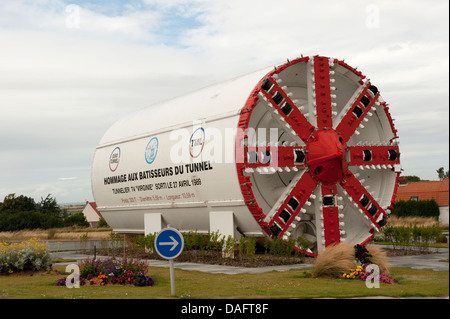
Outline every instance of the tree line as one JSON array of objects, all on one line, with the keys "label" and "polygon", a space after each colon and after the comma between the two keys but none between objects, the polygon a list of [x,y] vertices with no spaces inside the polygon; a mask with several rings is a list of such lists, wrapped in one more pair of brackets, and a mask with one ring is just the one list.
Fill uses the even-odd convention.
[{"label": "tree line", "polygon": [[[440,168],[436,170],[436,172],[440,181],[441,181],[444,179],[449,177],[450,175],[449,169],[445,170],[444,167],[440,167]],[[428,181],[422,179],[418,176],[414,175],[402,175],[401,178],[404,182],[409,182]]]},{"label": "tree line", "polygon": [[80,226],[87,227],[89,224],[82,212],[69,215],[67,211],[61,209],[57,203],[56,199],[49,194],[46,198],[42,198],[37,204],[33,198],[22,195],[17,196],[13,193],[6,196],[0,204],[0,231],[16,231],[26,229],[44,229],[65,227],[72,226]]}]

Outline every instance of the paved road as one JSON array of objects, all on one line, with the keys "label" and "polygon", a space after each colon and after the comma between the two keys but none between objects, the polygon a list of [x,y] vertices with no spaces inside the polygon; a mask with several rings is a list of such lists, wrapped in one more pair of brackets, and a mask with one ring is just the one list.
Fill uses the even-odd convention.
[{"label": "paved road", "polygon": [[392,267],[409,267],[415,269],[432,269],[436,271],[449,271],[449,262],[443,262],[442,260],[449,260],[449,253],[447,252],[445,253],[439,253],[426,255],[408,256],[402,256],[394,257],[389,259],[390,265]]}]

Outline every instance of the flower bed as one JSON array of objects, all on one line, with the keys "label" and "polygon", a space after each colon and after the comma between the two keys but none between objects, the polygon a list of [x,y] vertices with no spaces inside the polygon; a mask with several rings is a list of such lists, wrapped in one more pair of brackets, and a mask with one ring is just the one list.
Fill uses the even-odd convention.
[{"label": "flower bed", "polygon": [[[103,286],[109,284],[129,285],[140,286],[153,286],[154,282],[152,278],[145,275],[148,269],[147,263],[142,261],[130,261],[126,259],[120,260],[114,260],[110,259],[102,260],[97,260],[89,259],[79,264],[80,272],[80,285],[101,285]],[[65,286],[66,284],[67,277],[58,280],[55,286]]]},{"label": "flower bed", "polygon": [[[378,283],[389,284],[393,284],[393,280],[389,274],[385,253],[377,247],[373,247],[369,246],[369,250],[367,247],[359,245],[354,245],[355,252],[355,256],[360,264],[354,269],[350,269],[350,272],[342,274],[342,277],[348,279],[357,279],[365,281],[369,279],[369,280],[373,280]],[[372,265],[376,266],[378,270],[376,274],[373,274],[373,269],[368,271],[368,267]]]},{"label": "flower bed", "polygon": [[[341,276],[346,279],[357,279],[365,281],[368,279],[371,274],[370,272],[366,272],[364,268],[361,266],[357,266],[356,269],[350,269],[350,272],[346,273],[345,273]],[[380,273],[372,278],[377,282],[385,284],[391,284],[394,282],[393,281],[388,275],[384,273]]]},{"label": "flower bed", "polygon": [[0,274],[10,274],[28,270],[35,271],[44,270],[51,266],[51,261],[50,252],[47,244],[41,242],[35,238],[31,238],[31,239],[17,243],[12,243],[0,242]]}]

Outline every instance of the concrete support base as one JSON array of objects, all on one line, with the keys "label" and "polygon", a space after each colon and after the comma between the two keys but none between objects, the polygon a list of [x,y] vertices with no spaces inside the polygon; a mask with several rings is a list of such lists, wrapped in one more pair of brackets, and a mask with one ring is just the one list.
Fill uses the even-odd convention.
[{"label": "concrete support base", "polygon": [[[161,213],[147,213],[149,214],[144,214],[144,235],[146,236],[150,234],[153,234],[158,233],[164,228],[166,228],[166,225],[164,221]],[[146,252],[152,252],[154,251],[154,247],[145,247]]]},{"label": "concrete support base", "polygon": [[162,215],[161,213],[150,213],[148,214],[144,214],[144,235],[146,236],[149,234],[157,233],[161,231],[162,229],[166,227],[163,220]]},{"label": "concrete support base", "polygon": [[213,211],[209,213],[210,221],[210,233],[217,232],[226,240],[231,238],[233,242],[233,247],[227,247],[227,242],[225,242],[222,253],[224,257],[230,258],[234,258],[234,242],[236,241],[237,233],[235,224],[234,219],[234,215],[232,211]]}]

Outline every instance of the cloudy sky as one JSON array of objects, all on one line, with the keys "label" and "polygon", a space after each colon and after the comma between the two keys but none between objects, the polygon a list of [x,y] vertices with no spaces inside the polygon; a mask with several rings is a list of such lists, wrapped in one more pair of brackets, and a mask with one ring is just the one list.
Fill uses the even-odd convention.
[{"label": "cloudy sky", "polygon": [[91,165],[96,146],[107,129],[116,121],[127,114],[155,103],[218,82],[304,55],[323,55],[345,60],[350,65],[363,72],[380,90],[388,104],[398,130],[404,175],[416,175],[424,179],[437,180],[436,169],[442,166],[449,169],[449,0],[350,1],[268,0],[249,1],[239,0],[130,0],[126,1],[88,0],[81,1],[47,0],[0,0],[0,202],[9,193],[23,194],[39,200],[50,193],[61,203],[93,200],[90,181]]}]

